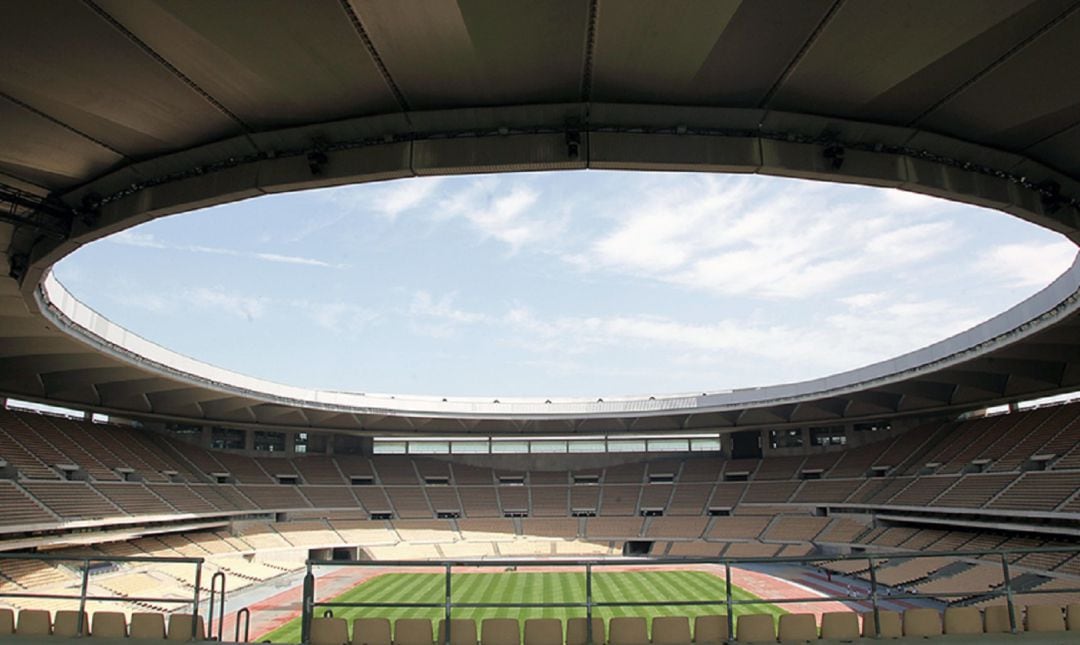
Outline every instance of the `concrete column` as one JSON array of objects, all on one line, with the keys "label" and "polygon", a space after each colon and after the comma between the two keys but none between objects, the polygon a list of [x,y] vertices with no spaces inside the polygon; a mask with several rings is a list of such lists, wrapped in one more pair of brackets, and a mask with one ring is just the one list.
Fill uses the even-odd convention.
[{"label": "concrete column", "polygon": [[801,435],[802,447],[804,450],[812,447],[811,444],[810,431],[809,427],[802,427],[801,430]]},{"label": "concrete column", "polygon": [[254,430],[245,430],[245,441],[244,448],[246,451],[253,452],[255,448],[254,447]]},{"label": "concrete column", "polygon": [[202,426],[201,431],[199,443],[201,447],[209,449],[212,445],[212,428],[209,426]]}]

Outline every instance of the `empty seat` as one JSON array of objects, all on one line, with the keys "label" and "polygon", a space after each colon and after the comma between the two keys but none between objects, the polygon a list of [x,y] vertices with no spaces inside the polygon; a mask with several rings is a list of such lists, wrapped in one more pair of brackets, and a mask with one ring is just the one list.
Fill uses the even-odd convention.
[{"label": "empty seat", "polygon": [[563,645],[563,632],[562,623],[559,619],[551,618],[533,618],[525,620],[524,633],[524,645]]},{"label": "empty seat", "polygon": [[[580,617],[566,619],[566,645],[585,645],[590,642],[587,636],[587,619]],[[592,626],[592,638],[591,642],[598,645],[606,642],[604,623],[602,619],[598,618],[592,618],[591,622]]]},{"label": "empty seat", "polygon": [[18,612],[18,620],[15,632],[17,635],[36,636],[45,636],[51,634],[51,624],[50,615],[47,610],[23,609]]},{"label": "empty seat", "polygon": [[432,623],[430,619],[410,618],[399,618],[394,623],[394,645],[432,645]]},{"label": "empty seat", "polygon": [[131,615],[130,624],[130,637],[133,638],[163,640],[165,637],[165,624],[163,615],[156,613],[136,612]]},{"label": "empty seat", "polygon": [[690,622],[687,616],[669,616],[667,617],[657,617],[652,620],[651,640],[654,645],[671,645],[686,644],[691,642]]},{"label": "empty seat", "polygon": [[15,632],[14,619],[14,612],[8,608],[0,608],[0,635],[9,635]]},{"label": "empty seat", "polygon": [[[1080,603],[1074,603],[1067,606],[1067,631],[1080,631]],[[0,633],[3,633],[2,626],[0,626]]]},{"label": "empty seat", "polygon": [[[166,638],[167,640],[182,641],[187,641],[192,640],[193,628],[193,623],[195,627],[194,633],[195,635],[195,640],[206,640],[204,621],[202,616],[199,616],[197,621],[193,621],[193,616],[190,614],[173,614],[169,616]],[[348,640],[347,635],[344,640],[338,642],[336,645],[340,645]]]},{"label": "empty seat", "polygon": [[482,645],[520,645],[520,629],[518,620],[513,618],[490,618],[482,620],[481,627],[481,636],[480,641]]},{"label": "empty seat", "polygon": [[749,614],[737,617],[736,630],[736,640],[744,642],[775,642],[777,638],[772,614]]},{"label": "empty seat", "polygon": [[[352,645],[391,645],[392,641],[390,620],[383,618],[358,618],[353,621],[353,628]],[[427,632],[430,634],[430,624]]]},{"label": "empty seat", "polygon": [[944,633],[949,635],[960,634],[979,634],[983,633],[982,615],[977,607],[947,607],[944,613]]},{"label": "empty seat", "polygon": [[[1010,632],[1011,628],[1007,610],[1007,605],[993,605],[986,608],[984,613],[985,623],[984,629],[986,633],[1001,633]],[[1017,631],[1023,631],[1023,626],[1019,611],[1014,605],[1013,614]]]},{"label": "empty seat", "polygon": [[942,634],[942,625],[941,616],[935,609],[927,608],[916,608],[903,611],[903,632],[905,636],[927,637],[932,636],[938,636]]},{"label": "empty seat", "polygon": [[[343,618],[321,617],[316,617],[311,620],[310,637],[311,645],[343,645],[349,641],[347,620]],[[172,625],[170,620],[170,639]]]},{"label": "empty seat", "polygon": [[855,612],[827,612],[822,615],[821,624],[821,639],[848,640],[858,639],[860,635],[858,616]]},{"label": "empty seat", "polygon": [[[880,622],[880,632],[882,637],[891,638],[900,638],[903,634],[901,618],[899,612],[879,610]],[[872,611],[862,613],[863,621],[863,637],[873,638],[876,634],[874,612]]]},{"label": "empty seat", "polygon": [[1063,612],[1061,606],[1051,605],[1029,605],[1027,608],[1027,631],[1036,632],[1056,632],[1065,631],[1065,622]]},{"label": "empty seat", "polygon": [[609,620],[609,634],[608,639],[609,645],[647,645],[649,641],[646,619],[642,617],[614,617]]},{"label": "empty seat", "polygon": [[779,617],[779,635],[778,637],[781,642],[793,641],[806,641],[818,639],[818,632],[815,615],[806,613],[801,613],[797,614],[784,614]]},{"label": "empty seat", "polygon": [[122,612],[106,611],[98,611],[93,614],[90,632],[93,637],[118,638],[122,638],[127,636],[127,628],[126,617]]},{"label": "empty seat", "polygon": [[729,637],[728,615],[705,615],[695,617],[693,638],[695,643],[705,645],[718,645],[727,641]]},{"label": "empty seat", "polygon": [[[450,645],[477,645],[477,634],[475,621],[468,619],[451,619],[450,626]],[[446,643],[446,622],[443,618],[438,625],[438,634],[437,643],[441,644]]]},{"label": "empty seat", "polygon": [[79,612],[75,610],[59,610],[55,612],[53,624],[53,634],[57,636],[68,637],[75,637],[81,633],[89,633],[89,628],[90,624],[86,614],[83,612],[81,630],[79,623]]}]

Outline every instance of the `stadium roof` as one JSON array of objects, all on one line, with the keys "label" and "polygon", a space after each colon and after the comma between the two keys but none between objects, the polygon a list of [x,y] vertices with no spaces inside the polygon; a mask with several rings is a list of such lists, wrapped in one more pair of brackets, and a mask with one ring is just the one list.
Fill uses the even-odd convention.
[{"label": "stadium roof", "polygon": [[108,0],[44,3],[27,1],[0,4],[0,17],[8,27],[0,49],[0,236],[10,276],[0,280],[0,391],[8,395],[111,412],[224,423],[394,432],[499,433],[633,432],[801,423],[971,407],[1074,388],[1080,384],[1075,306],[1080,274],[1076,266],[1041,294],[971,332],[905,357],[843,375],[790,386],[620,401],[440,400],[308,392],[212,371],[148,346],[83,308],[47,278],[48,267],[80,245],[156,217],[272,192],[417,175],[584,168],[749,172],[897,187],[1004,210],[1080,241],[1080,77],[1064,72],[1080,52],[1080,1],[922,1],[682,2],[555,0],[538,4],[452,0],[187,3]]}]

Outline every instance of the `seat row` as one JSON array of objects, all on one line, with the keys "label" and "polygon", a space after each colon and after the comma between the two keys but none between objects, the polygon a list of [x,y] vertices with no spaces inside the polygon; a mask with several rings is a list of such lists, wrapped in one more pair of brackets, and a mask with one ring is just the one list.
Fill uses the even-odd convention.
[{"label": "seat row", "polygon": [[[167,620],[161,613],[133,613],[129,624],[124,612],[98,611],[89,616],[83,612],[82,630],[85,635],[96,637],[121,638],[127,637],[160,640],[189,641],[192,636],[192,614],[171,614]],[[79,635],[79,612],[72,610],[58,610],[53,617],[47,609],[23,609],[18,612],[17,620],[12,609],[0,608],[0,638],[9,635],[75,637]],[[196,624],[196,640],[205,640],[205,627],[201,615]]]},{"label": "seat row", "polygon": [[[613,617],[606,626],[601,618],[592,618],[591,643],[614,645],[682,645],[689,644],[718,645],[730,639],[726,614],[694,617],[692,633],[689,617],[668,616],[652,618],[650,634],[645,617]],[[776,623],[772,614],[750,614],[737,616],[735,640],[743,642],[759,642],[857,639],[876,636],[874,612],[860,614],[853,612],[830,612],[823,615],[819,626],[813,614],[783,614]],[[883,638],[929,637],[947,634],[1003,633],[1012,631],[1006,606],[987,607],[985,614],[976,607],[949,607],[943,614],[931,608],[910,609],[902,613],[882,610],[878,612]],[[326,617],[312,621],[311,645],[433,645],[432,621],[426,619],[404,618],[392,622],[384,618],[357,618],[353,622],[351,639],[347,619]],[[490,618],[481,621],[479,639],[475,621],[468,619],[451,619],[449,645],[523,645],[519,620],[511,618]],[[589,642],[588,623],[585,618],[568,618],[564,635],[562,620],[553,618],[533,618],[524,620],[524,645],[585,645]],[[1053,605],[1034,605],[1027,607],[1026,620],[1017,611],[1014,615],[1017,631],[1048,632],[1080,631],[1080,603],[1063,608]],[[446,620],[440,620],[435,643],[446,643]]]}]

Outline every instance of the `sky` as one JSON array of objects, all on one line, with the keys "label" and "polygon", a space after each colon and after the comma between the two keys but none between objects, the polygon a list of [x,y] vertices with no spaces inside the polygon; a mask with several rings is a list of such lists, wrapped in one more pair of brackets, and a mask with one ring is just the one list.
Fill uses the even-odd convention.
[{"label": "sky", "polygon": [[895,190],[749,175],[589,171],[409,179],[263,197],[159,219],[87,245],[55,266],[56,277],[80,300],[131,331],[189,357],[271,381],[328,390],[448,396],[582,397],[716,391],[806,380],[852,369],[928,345],[984,321],[1038,291],[1070,265],[1077,248],[1065,238],[1002,213]]}]

